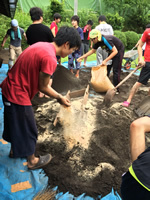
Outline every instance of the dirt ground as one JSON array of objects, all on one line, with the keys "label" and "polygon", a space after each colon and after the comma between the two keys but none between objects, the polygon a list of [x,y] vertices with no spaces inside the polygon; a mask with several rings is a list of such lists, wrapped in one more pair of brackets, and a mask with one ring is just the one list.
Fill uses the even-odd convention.
[{"label": "dirt ground", "polygon": [[[129,127],[132,121],[137,118],[134,110],[145,96],[147,95],[148,87],[141,87],[137,94],[135,96],[129,108],[126,108],[120,105],[127,97],[130,89],[137,79],[137,76],[134,75],[120,87],[120,93],[114,97],[110,107],[105,107],[102,103],[105,94],[95,93],[90,84],[90,94],[86,106],[82,108],[82,97],[71,99],[71,107],[67,109],[59,105],[56,100],[49,98],[40,98],[36,95],[32,101],[39,134],[36,154],[44,155],[46,153],[51,153],[53,156],[52,162],[43,169],[49,178],[49,185],[52,187],[58,186],[59,190],[64,193],[68,191],[75,196],[85,193],[91,197],[95,197],[99,194],[104,196],[111,192],[112,186],[120,194],[121,175],[127,170],[131,163],[129,148]],[[66,94],[68,90],[74,91],[86,87],[90,81],[91,77],[91,68],[83,68],[80,72],[80,79],[76,79],[67,69],[61,66],[58,66],[54,76],[53,84],[52,87],[62,94]],[[60,110],[59,120],[55,127],[53,124],[55,118]],[[121,73],[121,79],[123,79],[129,72]],[[1,51],[0,56],[4,57]]]}]

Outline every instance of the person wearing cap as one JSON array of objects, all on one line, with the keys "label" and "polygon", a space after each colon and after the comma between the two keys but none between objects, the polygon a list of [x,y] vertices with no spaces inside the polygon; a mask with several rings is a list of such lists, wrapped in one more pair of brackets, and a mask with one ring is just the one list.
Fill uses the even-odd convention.
[{"label": "person wearing cap", "polygon": [[14,63],[15,59],[19,58],[18,57],[22,52],[21,44],[22,36],[23,34],[26,40],[26,35],[23,29],[19,27],[18,22],[16,19],[13,19],[11,22],[11,28],[7,30],[7,32],[2,42],[1,46],[4,47],[6,41],[9,36],[10,36],[10,43],[9,48],[10,56],[8,64],[9,70],[11,69]]},{"label": "person wearing cap", "polygon": [[[122,64],[122,61],[124,53],[124,46],[122,42],[116,37],[111,35],[107,35],[103,36],[99,30],[93,29],[90,33],[90,38],[91,40],[94,44],[92,49],[88,52],[79,58],[77,61],[80,62],[86,57],[91,55],[91,54],[95,53],[98,48],[98,47],[102,47],[102,49],[106,49],[106,50],[108,53],[108,57],[104,60],[102,61],[102,65],[107,65],[107,62],[112,59],[112,64],[107,66],[107,75],[109,76],[111,69],[113,69],[113,83],[115,87],[120,81],[120,76]],[[118,91],[119,93],[119,90]]]}]

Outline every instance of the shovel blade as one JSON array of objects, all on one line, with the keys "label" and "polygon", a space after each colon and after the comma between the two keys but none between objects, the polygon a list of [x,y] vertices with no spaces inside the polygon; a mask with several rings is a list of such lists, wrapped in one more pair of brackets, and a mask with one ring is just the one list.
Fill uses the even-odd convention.
[{"label": "shovel blade", "polygon": [[116,90],[114,87],[113,89],[109,89],[106,94],[104,98],[103,103],[105,106],[109,107],[112,100],[116,92]]}]

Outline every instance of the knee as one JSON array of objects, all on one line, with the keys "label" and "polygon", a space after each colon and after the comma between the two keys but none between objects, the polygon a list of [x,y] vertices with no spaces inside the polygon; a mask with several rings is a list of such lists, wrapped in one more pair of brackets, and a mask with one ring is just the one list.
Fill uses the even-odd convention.
[{"label": "knee", "polygon": [[141,126],[141,124],[136,120],[132,122],[130,126],[130,132],[131,132],[136,129],[139,129]]}]

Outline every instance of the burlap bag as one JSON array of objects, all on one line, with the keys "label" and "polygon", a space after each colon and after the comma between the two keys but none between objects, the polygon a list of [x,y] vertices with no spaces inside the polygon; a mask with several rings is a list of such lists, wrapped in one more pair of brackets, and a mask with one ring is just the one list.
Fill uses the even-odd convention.
[{"label": "burlap bag", "polygon": [[113,84],[112,84],[107,75],[107,66],[102,66],[100,65],[96,67],[92,67],[91,74],[92,75],[91,80],[91,84],[93,88],[96,92],[107,92],[107,90],[112,89],[114,88]]}]

